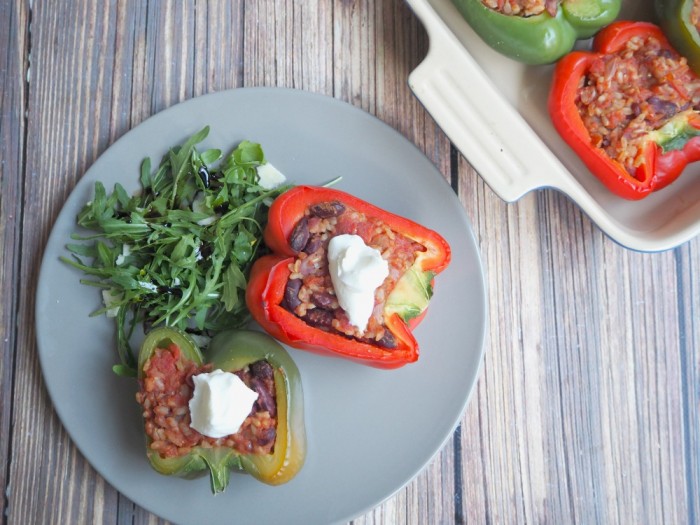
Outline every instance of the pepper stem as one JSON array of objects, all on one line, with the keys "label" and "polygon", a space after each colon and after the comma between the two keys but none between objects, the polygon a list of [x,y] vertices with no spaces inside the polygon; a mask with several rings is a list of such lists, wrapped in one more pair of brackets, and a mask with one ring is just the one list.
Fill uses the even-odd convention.
[{"label": "pepper stem", "polygon": [[230,479],[230,470],[228,465],[226,462],[222,462],[215,464],[208,459],[204,454],[203,458],[209,470],[210,474],[211,489],[213,494],[218,494],[224,491],[228,486]]}]

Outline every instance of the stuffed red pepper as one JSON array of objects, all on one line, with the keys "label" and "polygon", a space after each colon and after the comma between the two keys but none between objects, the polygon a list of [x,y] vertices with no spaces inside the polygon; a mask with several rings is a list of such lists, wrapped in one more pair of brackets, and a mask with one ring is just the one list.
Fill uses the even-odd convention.
[{"label": "stuffed red pepper", "polygon": [[549,111],[555,128],[588,167],[612,192],[626,199],[640,199],[674,182],[688,163],[700,160],[700,78],[689,69],[686,59],[678,54],[667,41],[659,27],[646,22],[617,22],[607,27],[595,36],[592,52],[574,51],[559,61],[555,69],[549,100]]},{"label": "stuffed red pepper", "polygon": [[436,232],[338,190],[298,185],[273,201],[264,235],[266,243],[273,253],[258,260],[252,268],[246,299],[253,318],[272,335],[290,346],[349,359],[378,368],[397,368],[418,359],[418,345],[410,330],[422,319],[432,294],[433,278],[449,264],[451,253],[448,243]]}]

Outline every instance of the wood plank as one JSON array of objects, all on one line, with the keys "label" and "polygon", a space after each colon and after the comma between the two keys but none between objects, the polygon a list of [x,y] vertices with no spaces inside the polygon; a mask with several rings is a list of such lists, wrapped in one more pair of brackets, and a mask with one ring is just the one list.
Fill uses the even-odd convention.
[{"label": "wood plank", "polygon": [[[678,355],[669,354],[670,359],[678,358],[679,378],[669,378],[668,382],[680,380],[680,400],[673,400],[683,406],[680,423],[674,421],[671,430],[680,437],[682,451],[672,451],[675,457],[682,457],[682,463],[673,467],[683,471],[681,482],[666,488],[671,492],[670,497],[682,498],[685,492],[686,513],[681,514],[681,520],[696,524],[700,519],[700,348],[700,252],[700,239],[695,239],[673,251],[677,282],[676,289],[679,314],[677,321],[680,338],[678,342]],[[664,464],[668,462],[672,454],[667,448],[667,453],[661,458]],[[669,424],[669,415],[661,415],[661,424]]]},{"label": "wood plank", "polygon": [[[463,433],[465,480],[471,475],[484,480],[483,486],[466,484],[463,497],[471,521],[692,523],[697,515],[697,419],[698,393],[687,387],[697,383],[697,343],[697,322],[688,323],[698,303],[685,289],[692,288],[689,281],[677,284],[681,265],[687,276],[691,257],[680,253],[697,251],[697,239],[673,252],[646,254],[630,252],[608,240],[568,199],[549,191],[530,196],[513,205],[503,204],[478,191],[480,183],[465,162],[460,167],[460,191],[477,185],[477,190],[461,194],[480,238],[487,271],[491,312],[490,340],[475,403],[469,406],[462,428],[480,427],[480,433]],[[677,303],[682,303],[683,327],[665,322],[679,315]]]},{"label": "wood plank", "polygon": [[[562,315],[572,322],[556,326],[551,322],[544,328],[558,343],[551,347],[550,357],[557,362],[560,399],[559,415],[553,414],[561,423],[564,439],[561,453],[556,458],[557,470],[566,469],[569,496],[566,514],[582,520],[677,522],[687,511],[681,491],[672,496],[664,488],[684,483],[676,468],[682,458],[672,451],[682,450],[675,429],[683,406],[670,400],[677,397],[680,369],[677,364],[678,327],[662,320],[676,318],[676,294],[673,252],[657,254],[639,254],[621,248],[590,227],[589,221],[564,198],[548,196],[545,203],[551,211],[552,267],[560,276],[548,290],[551,304],[557,306],[545,318],[552,319]],[[588,249],[571,250],[574,237],[591,235]],[[662,450],[672,453],[667,461],[660,462]],[[606,501],[600,502],[600,491],[606,494]],[[661,418],[670,420],[659,428]]]},{"label": "wood plank", "polygon": [[300,89],[328,95],[332,94],[332,85],[331,66],[333,55],[333,47],[329,44],[333,30],[332,21],[333,5],[321,0],[312,0],[305,2],[296,2],[292,0],[254,0],[245,2],[244,25],[245,29],[244,40],[245,63],[243,70],[243,86],[273,86]]},{"label": "wood plank", "polygon": [[244,1],[220,2],[196,3],[195,15],[194,96],[212,92],[235,88],[243,86],[243,74],[245,63],[243,34],[247,31],[244,25]]},{"label": "wood plank", "polygon": [[505,204],[491,192],[468,164],[460,157],[459,168],[460,197],[473,223],[476,235],[480,242],[487,280],[490,333],[487,343],[484,365],[475,393],[462,422],[463,480],[462,499],[467,522],[541,522],[544,515],[538,506],[544,499],[544,489],[539,474],[545,467],[545,452],[542,447],[543,399],[547,395],[542,375],[542,349],[546,342],[542,340],[541,322],[544,306],[542,296],[542,270],[540,240],[537,234],[539,219],[534,196],[528,195],[515,205]]},{"label": "wood plank", "polygon": [[[24,190],[22,183],[25,126],[24,122],[28,50],[28,14],[23,3],[17,1],[0,3],[0,19],[5,20],[0,29],[0,57],[0,135],[0,251],[3,255],[0,261],[0,361],[0,458],[11,458],[13,444],[11,438],[13,414],[12,392],[17,348],[17,309],[22,286],[20,279],[20,266],[23,262],[20,255],[22,210],[21,205]],[[0,507],[0,521],[4,514],[12,489],[9,476],[9,464],[3,464],[0,468],[0,499],[3,503]]]},{"label": "wood plank", "polygon": [[[18,280],[26,285],[26,290],[35,290],[40,257],[52,224],[75,182],[106,147],[118,130],[110,124],[115,70],[112,66],[115,55],[117,4],[98,8],[90,2],[80,5],[33,3],[31,15],[31,81],[28,94],[26,161],[25,169],[21,253],[24,261]],[[34,320],[34,298],[28,294],[21,294],[17,326],[27,327],[17,333],[16,372],[13,395],[14,421],[12,438],[13,458],[9,470],[12,488],[7,515],[9,523],[99,523],[112,514],[117,502],[116,492],[99,477],[75,448],[55,415],[41,378],[35,345]],[[123,92],[117,89],[118,99],[124,100]]]}]

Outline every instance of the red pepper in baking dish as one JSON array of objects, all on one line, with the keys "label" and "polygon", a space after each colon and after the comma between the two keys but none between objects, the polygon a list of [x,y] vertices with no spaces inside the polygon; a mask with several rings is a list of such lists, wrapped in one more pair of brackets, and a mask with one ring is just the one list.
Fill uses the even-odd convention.
[{"label": "red pepper in baking dish", "polygon": [[[414,222],[386,211],[344,192],[332,189],[308,186],[296,186],[278,197],[270,207],[267,225],[264,234],[265,242],[273,253],[259,259],[252,268],[246,295],[246,302],[253,317],[267,332],[288,345],[326,355],[341,357],[379,368],[396,368],[417,360],[419,349],[411,330],[423,317],[432,293],[433,277],[450,263],[451,253],[449,245],[439,234]],[[419,248],[412,263],[398,279],[385,301],[382,313],[383,327],[391,344],[386,344],[386,340],[351,337],[330,327],[299,316],[290,308],[288,298],[291,266],[302,251],[312,251],[309,247],[314,241],[299,235],[299,224],[305,224],[310,210],[327,209],[330,214],[343,213],[345,209],[356,211],[375,223],[383,223],[393,232]],[[369,222],[357,223],[352,233],[367,237],[363,230]]]},{"label": "red pepper in baking dish", "polygon": [[[611,24],[595,36],[592,52],[575,51],[562,58],[555,68],[548,104],[552,122],[559,133],[592,172],[614,193],[626,199],[641,199],[675,181],[689,163],[700,160],[700,78],[689,69],[686,61],[669,44],[660,28],[650,23],[625,21]],[[605,109],[616,97],[629,102]],[[615,87],[614,91],[606,91],[604,81]]]}]

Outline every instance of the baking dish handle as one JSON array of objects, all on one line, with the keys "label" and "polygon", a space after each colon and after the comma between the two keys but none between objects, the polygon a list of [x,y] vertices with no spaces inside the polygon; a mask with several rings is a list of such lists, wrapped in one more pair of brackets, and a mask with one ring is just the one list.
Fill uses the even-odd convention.
[{"label": "baking dish handle", "polygon": [[532,130],[519,113],[508,103],[495,101],[494,97],[502,97],[483,70],[443,21],[426,2],[408,1],[425,26],[430,38],[430,48],[425,60],[409,75],[408,84],[416,96],[453,143],[499,197],[508,202],[515,201],[531,190],[544,187],[556,188],[569,194],[576,191],[571,180],[552,175],[562,167],[555,165],[559,162],[539,139],[534,152],[532,141],[525,141],[521,138],[532,134]]}]

